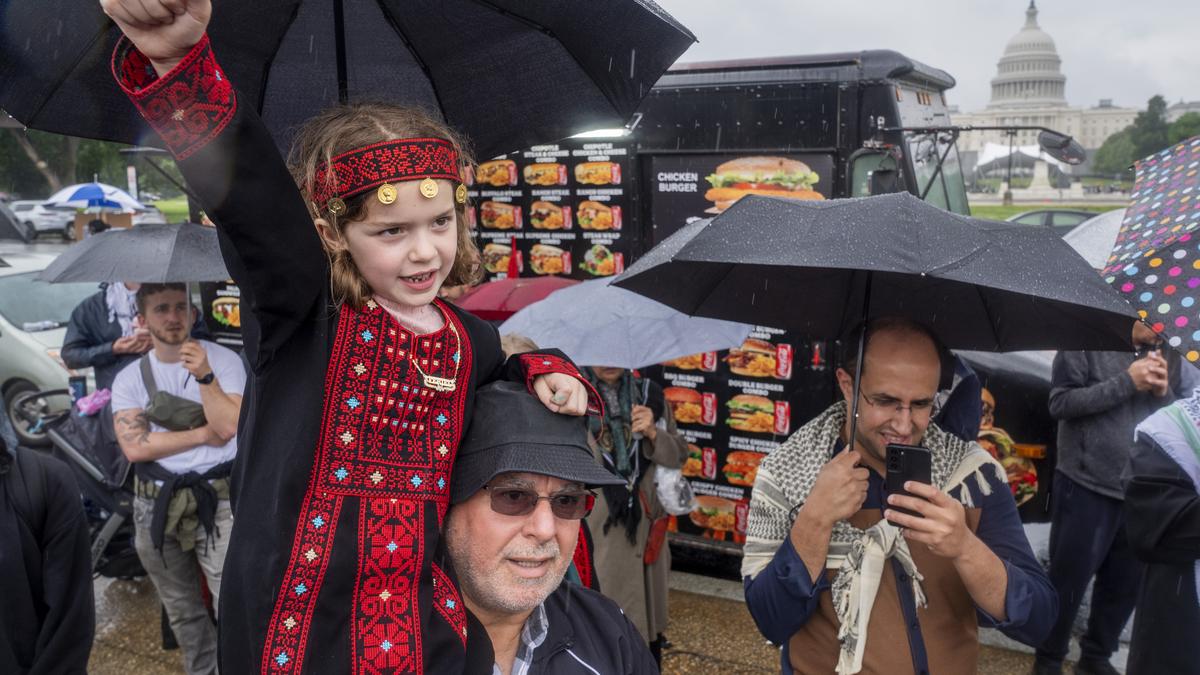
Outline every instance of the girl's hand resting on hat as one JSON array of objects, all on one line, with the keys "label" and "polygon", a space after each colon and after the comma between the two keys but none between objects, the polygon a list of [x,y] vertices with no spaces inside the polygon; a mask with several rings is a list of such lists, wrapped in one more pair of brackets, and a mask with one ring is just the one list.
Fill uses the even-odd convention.
[{"label": "girl's hand resting on hat", "polygon": [[211,16],[211,0],[100,0],[101,7],[139,51],[151,61],[159,76],[163,76],[182,60],[204,35]]},{"label": "girl's hand resting on hat", "polygon": [[587,412],[588,393],[585,387],[578,379],[562,373],[548,373],[535,378],[533,385],[534,393],[549,410],[558,413],[577,416],[583,415]]}]

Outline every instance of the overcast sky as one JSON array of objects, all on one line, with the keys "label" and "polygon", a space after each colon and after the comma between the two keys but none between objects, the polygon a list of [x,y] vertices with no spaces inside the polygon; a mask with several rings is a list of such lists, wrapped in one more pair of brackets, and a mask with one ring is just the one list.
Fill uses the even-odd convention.
[{"label": "overcast sky", "polygon": [[[1023,27],[1027,0],[659,0],[655,0],[695,33],[699,41],[680,60],[689,61],[889,48],[949,72],[959,83],[947,94],[949,103],[968,111],[984,107],[990,97],[990,83],[1007,40]],[[1118,105],[1142,108],[1153,94],[1163,94],[1169,102],[1200,99],[1200,3],[1195,0],[1038,0],[1038,24],[1055,40],[1066,80],[1066,99],[1074,106],[1094,106],[1102,98],[1111,98]]]}]

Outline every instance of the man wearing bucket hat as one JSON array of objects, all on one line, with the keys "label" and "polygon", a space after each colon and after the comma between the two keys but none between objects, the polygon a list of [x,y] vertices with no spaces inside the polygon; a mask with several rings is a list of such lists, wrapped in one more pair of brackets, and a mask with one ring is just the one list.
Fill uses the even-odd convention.
[{"label": "man wearing bucket hat", "polygon": [[[577,585],[561,583],[576,546],[580,523],[596,501],[591,487],[625,483],[597,464],[587,443],[587,429],[583,420],[551,413],[519,385],[501,382],[480,389],[476,395],[474,416],[456,457],[445,537],[466,605],[487,631],[495,653],[495,673],[521,675],[540,673],[571,674],[658,673],[652,654],[632,624],[609,598]],[[458,599],[435,597],[437,609]]]}]

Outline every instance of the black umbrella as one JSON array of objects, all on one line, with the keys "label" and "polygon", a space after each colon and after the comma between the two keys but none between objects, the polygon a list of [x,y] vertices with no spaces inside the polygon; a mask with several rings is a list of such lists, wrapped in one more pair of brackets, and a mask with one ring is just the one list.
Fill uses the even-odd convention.
[{"label": "black umbrella", "polygon": [[[245,100],[252,101],[282,148],[297,124],[336,102],[371,100],[414,104],[441,112],[448,122],[468,136],[479,156],[486,157],[598,127],[624,125],[657,79],[693,41],[694,36],[650,0],[604,0],[566,3],[540,0],[250,0],[216,3],[209,31],[215,54]],[[31,128],[138,145],[156,140],[114,82],[108,62],[119,33],[94,0],[27,0],[7,3],[0,24],[0,107]]]},{"label": "black umbrella", "polygon": [[219,281],[229,278],[218,245],[217,231],[211,227],[186,223],[165,225],[143,225],[126,229],[112,229],[90,236],[60,255],[40,273],[38,280],[54,283],[73,282],[128,282],[149,283]]},{"label": "black umbrella", "polygon": [[651,265],[633,267],[613,283],[660,301],[688,314],[774,326],[825,339],[841,339],[867,316],[903,316],[925,323],[951,348],[997,351],[1041,349],[1129,349],[1134,312],[1077,253],[1049,230],[984,221],[946,212],[904,192],[865,198],[822,201],[796,201],[750,196],[701,227],[670,259]]},{"label": "black umbrella", "polygon": [[[612,282],[693,315],[769,325],[824,339],[839,339],[873,316],[900,316],[922,322],[952,348],[998,351],[1038,349],[1129,349],[1135,313],[1074,250],[1048,229],[1005,225],[948,213],[905,192],[864,198],[823,201],[800,201],[747,196],[706,225],[692,223],[687,242],[662,263],[632,268]],[[857,418],[865,333],[860,333],[851,415],[853,439]]]}]

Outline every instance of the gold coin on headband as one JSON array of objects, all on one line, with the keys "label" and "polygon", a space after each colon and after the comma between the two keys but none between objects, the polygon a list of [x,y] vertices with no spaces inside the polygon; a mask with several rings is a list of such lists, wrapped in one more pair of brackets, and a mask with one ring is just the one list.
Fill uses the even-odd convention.
[{"label": "gold coin on headband", "polygon": [[436,197],[439,191],[439,187],[436,181],[427,177],[421,181],[419,188],[420,192],[425,198],[430,199]]},{"label": "gold coin on headband", "polygon": [[345,202],[341,199],[336,197],[329,200],[327,204],[328,211],[336,216],[340,216],[347,212],[347,208]]},{"label": "gold coin on headband", "polygon": [[459,184],[455,192],[455,199],[458,204],[465,204],[467,200],[468,192],[466,186],[463,184]]},{"label": "gold coin on headband", "polygon": [[398,194],[396,187],[389,183],[385,183],[378,188],[377,193],[377,199],[383,204],[388,205],[393,203],[396,201]]}]

